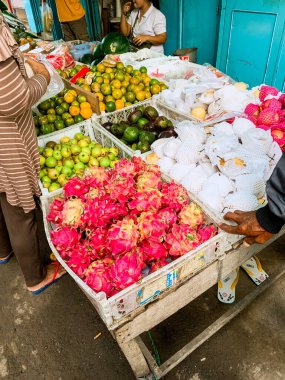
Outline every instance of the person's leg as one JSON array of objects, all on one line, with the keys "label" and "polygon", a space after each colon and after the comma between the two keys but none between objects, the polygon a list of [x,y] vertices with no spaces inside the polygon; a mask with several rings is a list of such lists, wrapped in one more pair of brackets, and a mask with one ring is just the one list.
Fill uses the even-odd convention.
[{"label": "person's leg", "polygon": [[90,38],[87,31],[87,25],[85,17],[82,18],[78,20],[72,21],[69,23],[70,27],[75,35],[77,40],[88,41],[90,41]]},{"label": "person's leg", "polygon": [[[27,286],[32,287],[42,282],[46,275],[46,269],[44,266],[40,257],[38,234],[35,212],[26,213],[19,207],[14,207],[7,202],[5,193],[0,193],[0,199],[1,207],[9,235],[12,248],[16,256],[24,276]],[[8,250],[9,252],[9,245]]]},{"label": "person's leg", "polygon": [[75,34],[72,29],[69,22],[63,22],[65,23],[61,23],[62,32],[63,32],[65,42],[66,41],[72,41],[77,39]]},{"label": "person's leg", "polygon": [[12,249],[9,236],[7,229],[6,224],[2,210],[1,205],[1,201],[0,204],[0,260],[4,260],[9,257],[9,256],[12,252]]}]

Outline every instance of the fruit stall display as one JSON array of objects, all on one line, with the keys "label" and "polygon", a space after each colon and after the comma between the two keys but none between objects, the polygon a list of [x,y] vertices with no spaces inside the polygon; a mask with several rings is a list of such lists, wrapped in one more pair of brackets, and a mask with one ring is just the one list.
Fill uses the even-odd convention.
[{"label": "fruit stall display", "polygon": [[37,112],[34,112],[34,118],[33,116],[37,136],[49,134],[58,131],[89,119],[93,113],[92,104],[89,103],[84,95],[78,93],[72,89],[71,90],[65,89],[63,92],[39,104],[37,108]]},{"label": "fruit stall display", "polygon": [[68,128],[62,132],[39,138],[38,140],[40,157],[40,163],[41,167],[40,174],[40,184],[43,195],[56,191],[65,185],[69,178],[77,176],[82,178],[85,168],[99,167],[112,168],[119,159],[120,154],[119,149],[115,146],[106,147],[100,139],[95,140],[91,128],[85,123],[81,123],[76,126]]},{"label": "fruit stall display", "polygon": [[278,89],[273,87],[263,85],[258,90],[258,102],[248,104],[244,111],[250,121],[252,121],[257,127],[269,132],[274,140],[280,147],[284,152],[285,146],[285,94],[279,92]]},{"label": "fruit stall display", "polygon": [[134,70],[131,65],[124,66],[122,62],[117,62],[114,67],[107,67],[104,63],[100,63],[96,66],[88,67],[89,66],[76,65],[74,68],[62,71],[58,70],[59,74],[65,79],[69,79],[84,90],[96,95],[99,99],[99,107],[101,112],[112,112],[142,101],[146,100],[159,93],[167,88],[166,84],[155,78],[150,78],[145,67]]},{"label": "fruit stall display", "polygon": [[95,136],[99,133],[103,134],[118,145],[130,157],[136,154],[148,152],[153,141],[162,138],[176,136],[174,125],[179,121],[185,120],[185,117],[173,110],[170,110],[162,104],[153,99],[151,99],[138,105],[134,105],[125,109],[102,115],[98,117],[92,117],[93,132]]},{"label": "fruit stall display", "polygon": [[[160,288],[154,289],[161,291],[172,285],[160,281],[168,273],[176,273],[173,283],[184,280],[216,257],[217,241],[221,242],[221,236],[212,220],[193,202],[189,200],[188,192],[181,186],[173,182],[166,183],[162,180],[159,168],[154,165],[148,165],[140,158],[134,156],[131,160],[123,159],[116,163],[113,169],[98,167],[87,169],[83,178],[73,177],[64,186],[63,191],[42,199],[45,216],[45,226],[51,247],[60,261],[84,291],[92,297],[106,323],[106,307],[100,307],[100,302],[116,305],[107,312],[112,313],[114,318],[119,318],[136,308],[147,294],[146,289],[148,283],[159,280]],[[123,314],[120,309],[126,308]],[[137,299],[140,293],[141,300]]]}]

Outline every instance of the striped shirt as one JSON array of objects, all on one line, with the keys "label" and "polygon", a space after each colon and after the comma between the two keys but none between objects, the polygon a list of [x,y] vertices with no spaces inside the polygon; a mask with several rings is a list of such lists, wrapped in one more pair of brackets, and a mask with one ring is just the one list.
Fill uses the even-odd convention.
[{"label": "striped shirt", "polygon": [[47,82],[43,75],[36,75],[30,79],[25,79],[21,72],[16,59],[12,56],[4,61],[0,61],[0,193],[5,192],[9,203],[14,206],[22,207],[25,213],[32,211],[35,208],[34,195],[40,196],[40,191],[38,185],[38,176],[40,168],[37,141],[33,119],[32,117],[31,106],[39,100],[45,92],[47,88]]}]

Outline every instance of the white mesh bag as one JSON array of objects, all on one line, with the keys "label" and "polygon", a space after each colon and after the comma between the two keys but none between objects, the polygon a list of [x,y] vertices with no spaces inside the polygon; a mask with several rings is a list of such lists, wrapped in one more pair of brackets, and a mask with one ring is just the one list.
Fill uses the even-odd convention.
[{"label": "white mesh bag", "polygon": [[225,154],[238,149],[240,145],[237,138],[235,136],[234,138],[227,136],[221,137],[223,136],[212,136],[210,137],[209,137],[205,145],[205,152],[208,156],[213,165],[217,165],[221,157]]},{"label": "white mesh bag", "polygon": [[182,143],[177,150],[175,157],[176,161],[180,164],[188,165],[197,163],[200,160],[201,156],[202,147],[200,146],[190,146],[186,143]]},{"label": "white mesh bag", "polygon": [[175,159],[176,153],[181,144],[181,141],[178,139],[173,137],[168,139],[168,142],[166,142],[163,148],[163,152],[164,156],[166,156],[172,159]]},{"label": "white mesh bag", "polygon": [[223,112],[224,111],[222,107],[221,102],[220,100],[215,100],[217,101],[212,102],[209,106],[207,111],[210,116],[213,115],[219,114]]},{"label": "white mesh bag", "polygon": [[196,165],[194,164],[188,165],[184,165],[177,163],[175,164],[174,164],[170,170],[168,175],[177,182],[179,183],[187,174],[190,171],[196,167]]},{"label": "white mesh bag", "polygon": [[255,128],[256,128],[254,124],[249,120],[245,118],[240,118],[236,117],[233,123],[233,130],[236,136],[237,136],[240,138],[244,133],[250,129]]},{"label": "white mesh bag", "polygon": [[205,182],[208,176],[204,169],[200,166],[198,166],[193,169],[189,171],[186,175],[181,181],[181,183],[187,190],[196,194],[201,191],[203,183]]},{"label": "white mesh bag", "polygon": [[151,146],[151,150],[160,158],[162,158],[164,155],[163,151],[165,143],[170,139],[168,138],[161,138],[163,139],[156,140]]},{"label": "white mesh bag", "polygon": [[213,166],[212,165],[210,161],[209,160],[207,161],[205,160],[204,162],[200,163],[200,165],[207,174],[209,176],[211,176],[217,172],[217,168]]},{"label": "white mesh bag", "polygon": [[244,174],[249,174],[253,172],[253,163],[241,150],[237,150],[232,152],[224,154],[225,155],[220,156],[219,160],[217,164],[218,167],[220,171],[228,177],[230,178],[234,178],[237,176]]},{"label": "white mesh bag", "polygon": [[250,152],[260,155],[262,155],[267,154],[273,142],[273,138],[272,138],[271,134],[264,130],[259,128],[251,128],[241,135],[241,140],[244,148]]},{"label": "white mesh bag", "polygon": [[277,142],[274,141],[271,146],[268,152],[267,151],[267,156],[269,159],[269,166],[274,169],[280,159],[281,159],[282,155],[282,151],[280,147]]},{"label": "white mesh bag", "polygon": [[207,136],[205,131],[204,128],[190,124],[192,123],[188,121],[184,121],[180,123],[175,127],[175,130],[181,140],[182,141],[187,143],[190,145],[197,145],[199,146],[203,144],[206,140]]},{"label": "white mesh bag", "polygon": [[260,156],[256,155],[248,155],[247,160],[250,165],[252,169],[251,173],[254,173],[261,178],[264,179],[266,173],[270,170],[269,163],[269,159],[267,155]]},{"label": "white mesh bag", "polygon": [[222,122],[217,124],[212,128],[211,133],[215,136],[223,136],[221,137],[228,136],[233,137],[234,135],[234,133],[233,128],[231,124],[226,122]]},{"label": "white mesh bag", "polygon": [[175,163],[175,160],[172,159],[168,157],[162,157],[162,158],[158,160],[157,164],[160,168],[161,172],[165,174],[169,174],[169,173],[171,169]]},{"label": "white mesh bag", "polygon": [[205,181],[202,188],[203,190],[207,189],[207,187],[211,185],[215,185],[217,187],[218,195],[222,197],[226,197],[229,193],[234,191],[234,185],[232,181],[227,177],[223,174],[218,172],[214,174]]},{"label": "white mesh bag", "polygon": [[232,194],[230,194],[225,198],[224,203],[224,208],[223,213],[225,213],[231,211],[239,210],[244,211],[252,211],[257,209],[259,205],[257,199],[255,195],[247,191],[239,191]]},{"label": "white mesh bag", "polygon": [[222,213],[222,212],[224,208],[224,198],[219,195],[218,192],[218,188],[215,184],[210,184],[208,188],[202,189],[197,195],[200,201],[206,205],[212,210],[217,213]]},{"label": "white mesh bag", "polygon": [[255,195],[259,198],[263,196],[265,192],[265,181],[258,176],[258,175],[254,173],[252,174],[247,174],[235,177],[235,186],[237,191],[247,191]]}]

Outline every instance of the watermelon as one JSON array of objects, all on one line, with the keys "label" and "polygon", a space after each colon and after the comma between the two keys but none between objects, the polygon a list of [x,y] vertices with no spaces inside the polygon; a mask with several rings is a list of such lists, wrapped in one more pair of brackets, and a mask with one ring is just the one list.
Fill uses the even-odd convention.
[{"label": "watermelon", "polygon": [[117,32],[112,32],[105,36],[103,40],[102,41],[102,48],[103,52],[105,55],[110,54],[121,54],[125,53],[129,51],[129,43],[127,38],[121,34]]},{"label": "watermelon", "polygon": [[102,45],[101,43],[97,45],[93,53],[94,59],[101,58],[103,59],[104,55],[103,51],[102,50]]}]

